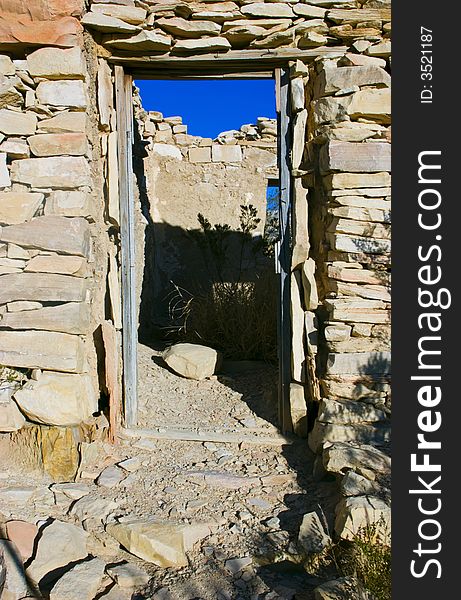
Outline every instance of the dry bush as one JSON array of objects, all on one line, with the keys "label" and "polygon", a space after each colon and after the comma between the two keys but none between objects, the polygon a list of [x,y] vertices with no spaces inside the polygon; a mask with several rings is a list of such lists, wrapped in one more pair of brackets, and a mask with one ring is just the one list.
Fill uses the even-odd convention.
[{"label": "dry bush", "polygon": [[202,289],[193,294],[177,288],[174,296],[173,311],[182,324],[178,329],[178,337],[184,341],[203,344],[219,350],[225,358],[236,360],[265,360],[271,362],[277,360],[276,297],[276,280],[274,274],[266,273],[257,278],[254,282],[215,282],[209,289]]},{"label": "dry bush", "polygon": [[[172,283],[173,290],[170,296],[170,320],[172,324],[170,331],[180,340],[203,344],[219,350],[225,358],[236,360],[265,360],[274,363],[277,359],[277,277],[272,270],[258,268],[258,259],[266,255],[274,240],[267,238],[254,238],[253,234],[260,222],[256,209],[252,204],[240,206],[239,228],[233,232],[228,224],[211,224],[200,212],[197,217],[200,228],[189,233],[200,250],[203,260],[203,273],[209,275],[206,283],[197,283],[192,290],[186,290]],[[230,234],[237,235],[237,248],[235,253],[229,252]]]},{"label": "dry bush", "polygon": [[[329,580],[339,577],[346,577],[357,586],[356,592],[360,591],[370,600],[391,600],[391,560],[390,533],[383,518],[376,523],[361,528],[351,541],[343,540],[332,542],[321,552],[304,556],[304,567],[309,574]],[[381,541],[385,539],[388,543]]]},{"label": "dry bush", "polygon": [[[352,576],[362,583],[374,600],[391,600],[391,547],[381,541],[381,536],[377,533],[387,526],[381,521],[376,524],[370,525],[361,529],[350,543],[337,545],[334,551],[337,564],[343,576]],[[390,540],[390,534],[385,536]]]}]

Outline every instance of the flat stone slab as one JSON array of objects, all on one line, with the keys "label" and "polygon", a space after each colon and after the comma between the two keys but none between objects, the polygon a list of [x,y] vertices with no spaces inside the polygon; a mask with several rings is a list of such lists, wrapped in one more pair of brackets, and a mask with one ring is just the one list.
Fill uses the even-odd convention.
[{"label": "flat stone slab", "polygon": [[91,186],[91,179],[89,165],[86,159],[80,156],[76,157],[71,157],[62,156],[58,157],[51,157],[24,159],[13,161],[11,171],[11,177],[12,181],[29,185],[35,188],[47,188],[70,189],[77,188],[81,186]]},{"label": "flat stone slab", "polygon": [[352,401],[344,400],[338,401],[324,398],[320,403],[319,412],[317,419],[322,422],[329,423],[354,424],[364,422],[378,422],[386,419],[386,415],[383,411],[376,408],[373,405],[358,401]]},{"label": "flat stone slab", "polygon": [[28,112],[18,112],[7,109],[0,109],[0,133],[10,136],[21,135],[32,135],[35,133],[37,124],[37,117],[34,113]]},{"label": "flat stone slab", "polygon": [[52,134],[71,133],[85,133],[87,117],[84,112],[63,112],[51,118],[43,120],[38,123],[38,133],[48,133]]},{"label": "flat stone slab", "polygon": [[97,485],[103,487],[108,488],[112,488],[116,486],[124,480],[127,476],[123,470],[116,466],[109,466],[103,470],[96,480]]},{"label": "flat stone slab", "polygon": [[228,572],[235,576],[239,573],[244,569],[252,564],[253,560],[250,556],[246,557],[236,558],[225,560],[225,567]]},{"label": "flat stone slab", "polygon": [[84,83],[81,81],[68,80],[70,81],[43,81],[38,84],[36,91],[38,101],[42,104],[59,108],[66,107],[84,109],[87,105],[87,100]]},{"label": "flat stone slab", "polygon": [[39,302],[82,302],[86,300],[87,290],[87,282],[83,279],[61,274],[29,273],[13,273],[0,276],[0,304],[22,301]]},{"label": "flat stone slab", "polygon": [[391,460],[388,456],[378,449],[369,445],[360,445],[360,446],[342,443],[335,443],[324,450],[322,458],[325,469],[330,472],[343,474],[349,470],[352,470],[369,478],[374,479],[373,473],[379,473],[385,475],[389,475],[391,466]]},{"label": "flat stone slab", "polygon": [[188,471],[185,473],[186,477],[201,481],[207,485],[225,489],[232,489],[236,490],[241,488],[250,487],[258,485],[261,485],[260,479],[257,477],[235,475],[227,472],[213,471]]},{"label": "flat stone slab", "polygon": [[130,33],[139,31],[140,27],[126,22],[116,17],[109,16],[102,13],[88,12],[82,18],[81,23],[87,27],[98,31],[110,33]]},{"label": "flat stone slab", "polygon": [[391,170],[391,144],[386,142],[373,142],[355,143],[339,141],[331,141],[323,145],[320,152],[320,169],[323,174],[332,171],[337,171],[363,173],[382,172]]},{"label": "flat stone slab", "polygon": [[19,552],[24,563],[32,556],[34,547],[34,542],[38,532],[38,527],[33,523],[17,520],[11,520],[6,525],[7,538],[14,543],[19,551]]},{"label": "flat stone slab", "polygon": [[104,523],[109,514],[118,508],[118,503],[112,500],[107,500],[95,495],[92,494],[84,496],[75,502],[70,510],[70,514],[76,517],[78,520],[83,521],[89,518],[93,518],[98,520],[103,523]]},{"label": "flat stone slab", "polygon": [[27,68],[31,76],[36,77],[41,77],[49,79],[83,79],[85,75],[85,70],[82,52],[79,47],[69,49],[47,48],[41,48],[33,52],[27,56]]},{"label": "flat stone slab", "polygon": [[81,528],[74,525],[56,520],[49,525],[43,528],[34,559],[27,570],[27,574],[34,581],[38,583],[46,574],[65,566],[75,561],[81,560],[87,556],[87,540],[88,534]]},{"label": "flat stone slab", "polygon": [[83,340],[77,336],[61,333],[41,331],[0,331],[0,364],[35,369],[44,369],[76,373],[80,373],[86,371],[86,350]]},{"label": "flat stone slab", "polygon": [[50,593],[49,600],[93,600],[101,584],[104,574],[105,562],[98,558],[95,558],[78,564],[64,574],[53,587]]},{"label": "flat stone slab", "polygon": [[108,568],[108,573],[113,580],[122,588],[131,588],[140,587],[148,583],[151,577],[148,573],[134,564],[124,563]]},{"label": "flat stone slab", "polygon": [[19,330],[29,329],[36,330],[43,330],[74,334],[85,334],[89,333],[90,323],[90,308],[88,304],[84,302],[72,302],[55,306],[51,306],[18,312],[9,312],[3,315],[0,321],[0,327]]},{"label": "flat stone slab", "polygon": [[131,553],[138,557],[162,567],[179,567],[188,565],[186,551],[191,550],[195,543],[211,533],[207,525],[189,525],[161,522],[154,522],[137,520],[137,521],[108,524],[105,529],[124,547]]},{"label": "flat stone slab", "polygon": [[0,225],[10,225],[19,224],[30,220],[35,214],[42,203],[44,196],[42,193],[25,192],[0,192]]},{"label": "flat stone slab", "polygon": [[313,428],[310,432],[308,438],[308,444],[311,450],[315,453],[320,453],[324,445],[339,442],[348,442],[356,444],[375,444],[380,445],[389,442],[391,437],[391,430],[390,425],[381,423],[377,424],[357,423],[352,425],[348,424],[324,423],[316,421]]},{"label": "flat stone slab", "polygon": [[26,223],[4,227],[0,227],[0,241],[12,243],[25,247],[35,248],[86,257],[89,253],[90,243],[90,232],[88,222],[81,217],[69,218],[58,216],[40,216]]},{"label": "flat stone slab", "polygon": [[[391,352],[350,352],[352,353],[341,354],[329,353],[327,368],[329,374],[359,374],[365,376],[388,375],[391,371]],[[352,315],[349,320],[353,321]]]}]

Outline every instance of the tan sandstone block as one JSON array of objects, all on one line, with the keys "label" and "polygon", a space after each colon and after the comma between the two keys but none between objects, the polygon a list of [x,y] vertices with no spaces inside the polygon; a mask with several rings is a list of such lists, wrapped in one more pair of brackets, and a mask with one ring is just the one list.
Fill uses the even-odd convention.
[{"label": "tan sandstone block", "polygon": [[58,373],[44,372],[39,375],[38,381],[31,380],[15,393],[14,397],[23,412],[33,421],[49,425],[68,426],[76,425],[90,417],[98,408],[96,395],[90,377],[86,375],[77,375],[65,373]]},{"label": "tan sandstone block", "polygon": [[38,84],[36,91],[37,97],[40,103],[55,107],[63,107],[86,108],[87,104],[87,100],[85,86],[82,81],[72,80],[67,81],[43,81]]},{"label": "tan sandstone block", "polygon": [[90,186],[91,182],[89,166],[87,160],[83,157],[67,157],[55,157],[35,158],[13,161],[11,171],[11,177],[12,181],[29,185],[36,188],[58,188],[65,189],[74,188],[82,186]]},{"label": "tan sandstone block", "polygon": [[33,219],[29,222],[0,228],[0,241],[9,242],[22,246],[82,256],[89,256],[90,235],[89,226],[85,219],[77,217],[70,219],[59,216],[41,216]]},{"label": "tan sandstone block", "polygon": [[43,77],[49,79],[77,79],[84,78],[85,74],[85,68],[82,53],[80,48],[77,47],[68,49],[48,48],[41,48],[28,55],[27,60],[27,68],[30,74],[34,77]]},{"label": "tan sandstone block", "polygon": [[85,133],[62,133],[58,134],[40,134],[31,136],[28,140],[32,154],[38,157],[69,155],[76,156],[85,154],[88,149],[87,139]]},{"label": "tan sandstone block", "polygon": [[196,148],[189,148],[189,161],[195,163],[204,163],[211,162],[211,147],[198,147]]},{"label": "tan sandstone block", "polygon": [[79,373],[87,370],[85,344],[79,336],[45,331],[0,331],[0,364],[11,366],[38,369],[53,370],[74,373]]},{"label": "tan sandstone block", "polygon": [[18,112],[6,109],[0,109],[0,133],[10,136],[19,135],[32,135],[35,133],[37,124],[37,117],[35,114],[28,112]]},{"label": "tan sandstone block", "polygon": [[2,192],[0,195],[0,224],[7,225],[18,224],[32,219],[43,200],[44,195],[40,193],[24,192]]}]

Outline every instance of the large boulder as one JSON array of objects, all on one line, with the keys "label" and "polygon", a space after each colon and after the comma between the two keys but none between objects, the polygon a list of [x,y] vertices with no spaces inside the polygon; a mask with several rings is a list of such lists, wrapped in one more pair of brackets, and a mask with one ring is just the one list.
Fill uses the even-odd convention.
[{"label": "large boulder", "polygon": [[355,496],[342,499],[336,508],[335,531],[338,536],[344,539],[353,540],[358,536],[364,535],[368,528],[370,537],[380,540],[385,543],[390,543],[391,519],[391,509],[384,501],[377,497],[369,496]]},{"label": "large boulder", "polygon": [[63,373],[43,372],[37,381],[32,380],[14,394],[14,398],[24,413],[33,421],[50,425],[65,426],[76,425],[90,417],[98,408],[96,395],[90,377],[86,375],[78,375]]},{"label": "large boulder", "polygon": [[180,343],[172,346],[163,353],[163,359],[170,368],[178,374],[186,378],[200,380],[204,379],[213,375],[217,366],[218,354],[216,350],[205,346],[187,343]]}]

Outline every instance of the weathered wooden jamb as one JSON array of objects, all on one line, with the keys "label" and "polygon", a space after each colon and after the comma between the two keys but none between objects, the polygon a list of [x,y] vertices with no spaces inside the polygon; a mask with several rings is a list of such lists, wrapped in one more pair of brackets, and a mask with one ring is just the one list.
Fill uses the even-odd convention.
[{"label": "weathered wooden jamb", "polygon": [[137,315],[135,289],[135,245],[134,222],[134,204],[132,185],[132,149],[133,137],[132,128],[133,124],[132,103],[132,76],[125,73],[124,68],[118,64],[115,68],[115,89],[117,120],[119,180],[120,215],[121,251],[122,314],[123,381],[124,393],[124,418],[126,427],[134,427],[137,423]]},{"label": "weathered wooden jamb", "polygon": [[276,70],[277,93],[276,91],[278,134],[278,160],[280,183],[279,225],[280,235],[280,242],[277,246],[276,250],[278,254],[279,272],[278,348],[279,356],[279,421],[282,432],[288,432],[292,430],[290,410],[291,356],[291,338],[292,332],[290,311],[291,233],[290,221],[291,217],[291,181],[290,156],[291,144],[289,77],[289,69],[285,67]]}]

